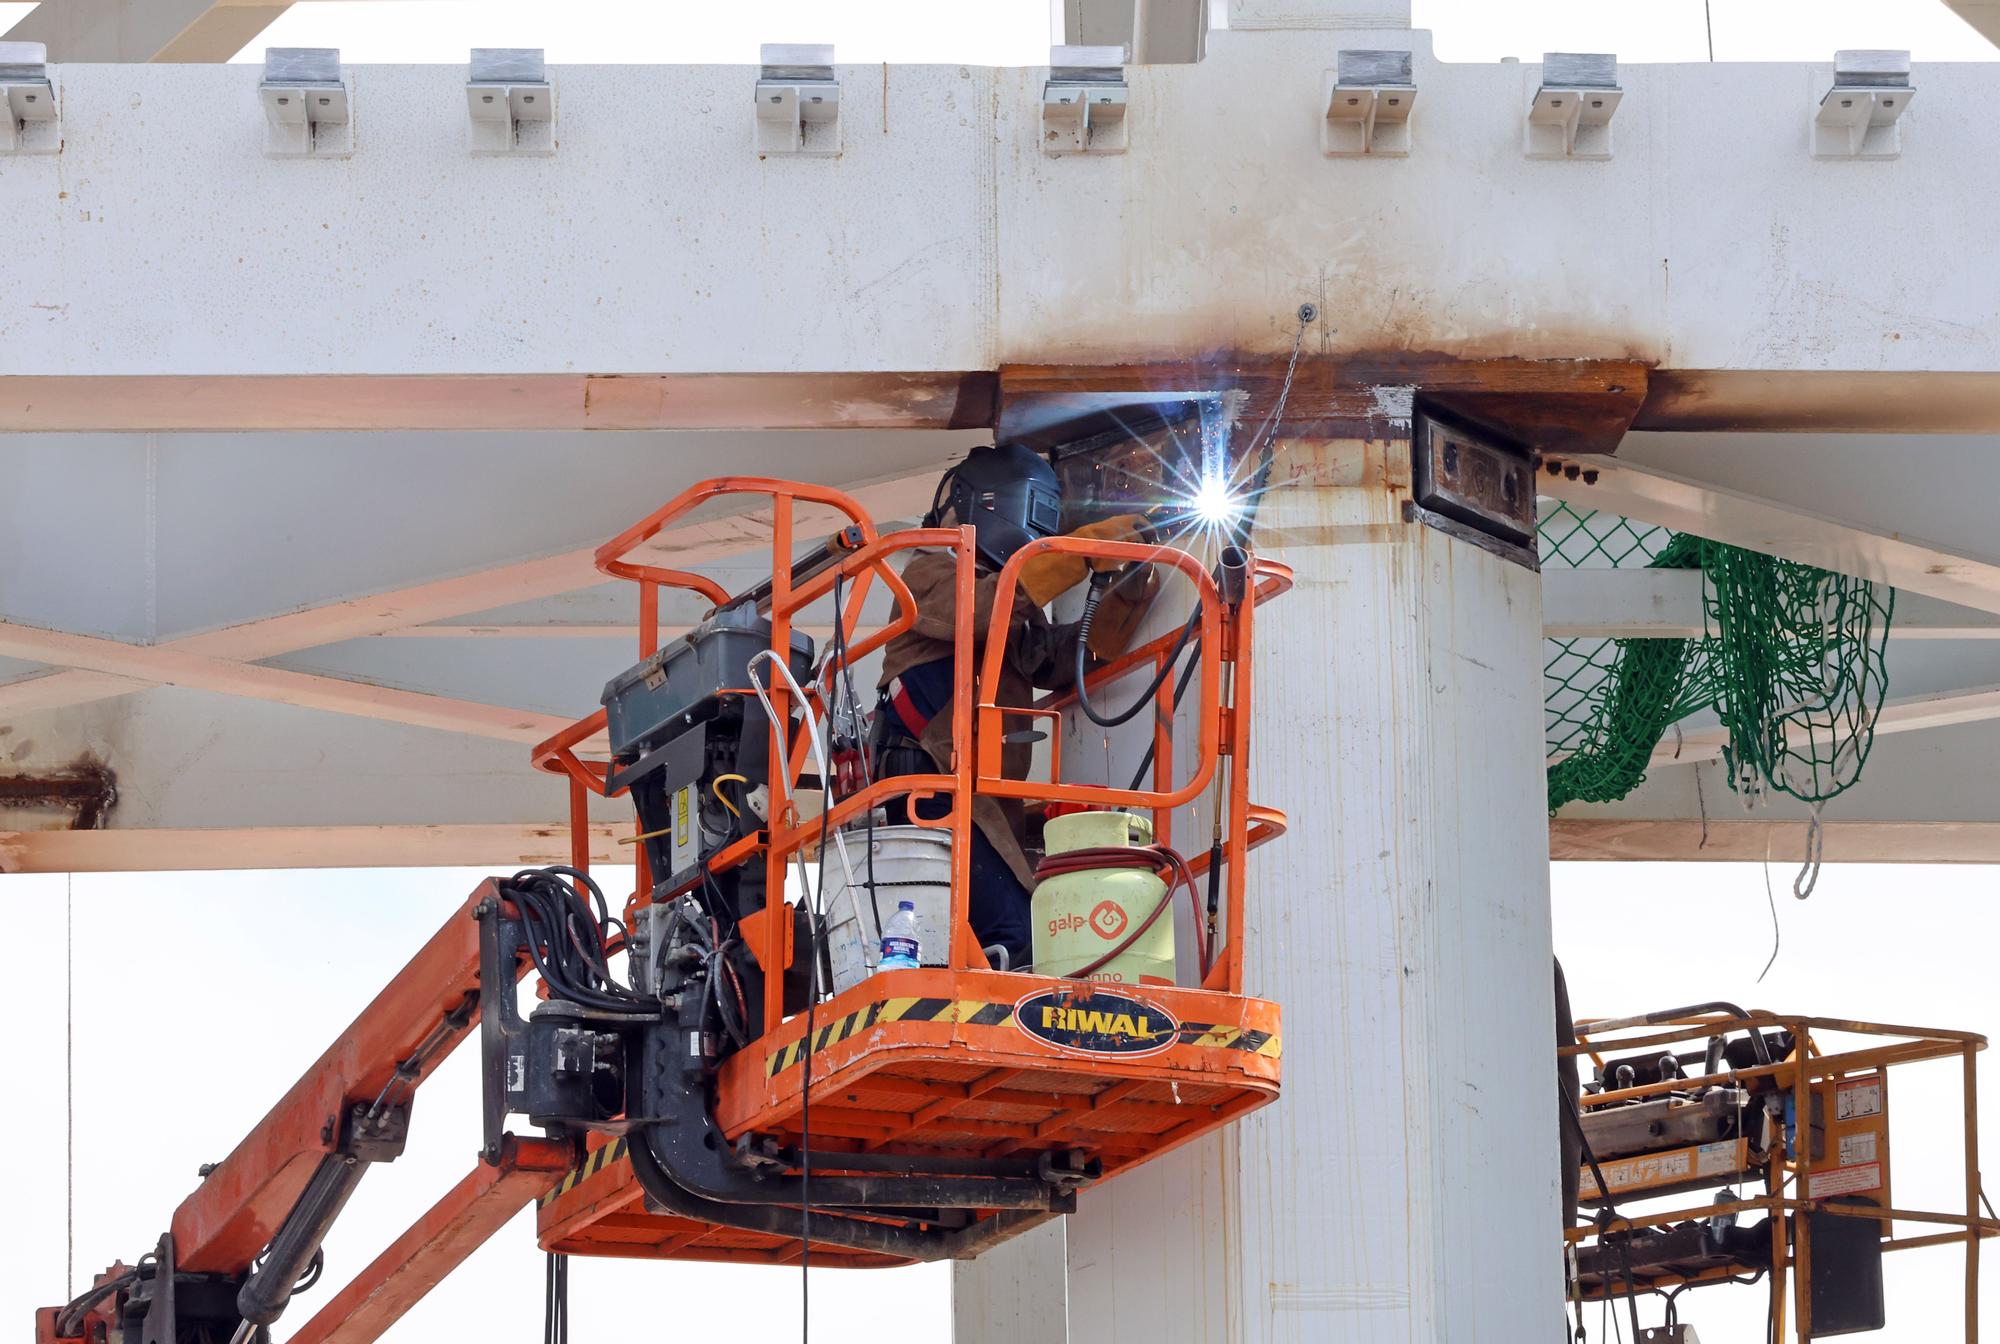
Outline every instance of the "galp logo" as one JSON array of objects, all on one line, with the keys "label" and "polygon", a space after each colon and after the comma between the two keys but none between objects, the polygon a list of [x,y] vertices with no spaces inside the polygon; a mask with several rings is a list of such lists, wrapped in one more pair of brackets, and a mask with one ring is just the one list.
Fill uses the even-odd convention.
[{"label": "galp logo", "polygon": [[1166,1049],[1178,1040],[1179,1022],[1170,1012],[1155,1003],[1118,993],[1095,988],[1050,990],[1031,994],[1016,1002],[1014,1013],[1016,1025],[1030,1036],[1061,1049],[1127,1057],[1152,1054]]},{"label": "galp logo", "polygon": [[1124,930],[1128,921],[1124,908],[1108,899],[1099,903],[1093,910],[1089,918],[1089,925],[1100,937],[1108,941],[1117,938]]}]

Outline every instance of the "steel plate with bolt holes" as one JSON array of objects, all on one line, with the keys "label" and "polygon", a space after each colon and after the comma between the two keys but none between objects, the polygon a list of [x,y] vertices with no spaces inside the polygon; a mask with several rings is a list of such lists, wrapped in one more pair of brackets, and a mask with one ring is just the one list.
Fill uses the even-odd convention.
[{"label": "steel plate with bolt holes", "polygon": [[1418,416],[1413,458],[1414,502],[1422,509],[1441,515],[1513,546],[1531,546],[1535,533],[1535,494],[1532,464],[1523,450],[1501,441],[1480,436],[1426,414]]}]

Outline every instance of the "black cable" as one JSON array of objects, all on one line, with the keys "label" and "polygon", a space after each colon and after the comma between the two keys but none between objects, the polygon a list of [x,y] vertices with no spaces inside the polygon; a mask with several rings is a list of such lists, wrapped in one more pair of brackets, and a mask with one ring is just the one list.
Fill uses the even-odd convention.
[{"label": "black cable", "polygon": [[1175,643],[1147,688],[1124,711],[1108,716],[1098,710],[1091,699],[1086,673],[1089,635],[1098,605],[1105,590],[1113,580],[1111,571],[1092,576],[1077,630],[1074,675],[1078,704],[1093,723],[1108,728],[1120,726],[1138,715],[1148,704],[1152,703],[1200,624],[1202,608],[1198,600]]},{"label": "black cable", "polygon": [[[1175,688],[1169,711],[1170,715],[1177,711],[1195,672],[1201,664],[1197,655],[1189,659]],[[1127,790],[1136,790],[1140,788],[1146,774],[1151,768],[1156,757],[1157,739],[1150,741]],[[1200,648],[1201,641],[1198,636],[1191,645],[1196,651]]]}]

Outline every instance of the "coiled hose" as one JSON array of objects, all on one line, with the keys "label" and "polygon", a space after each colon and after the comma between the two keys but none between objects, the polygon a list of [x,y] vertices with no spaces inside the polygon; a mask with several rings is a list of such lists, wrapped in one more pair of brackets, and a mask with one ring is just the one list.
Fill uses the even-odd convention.
[{"label": "coiled hose", "polygon": [[1113,868],[1142,868],[1152,871],[1167,885],[1154,909],[1115,946],[1087,965],[1068,973],[1067,978],[1085,979],[1131,948],[1169,908],[1177,889],[1184,888],[1189,895],[1200,971],[1204,979],[1210,967],[1210,952],[1203,927],[1194,877],[1184,857],[1168,846],[1104,846],[1083,848],[1046,856],[1034,870],[1037,883],[1062,875]]}]

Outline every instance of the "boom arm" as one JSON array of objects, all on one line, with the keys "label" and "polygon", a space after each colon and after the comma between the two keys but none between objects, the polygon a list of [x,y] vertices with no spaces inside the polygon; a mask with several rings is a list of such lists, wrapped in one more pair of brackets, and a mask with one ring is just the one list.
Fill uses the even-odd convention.
[{"label": "boom arm", "polygon": [[[400,1150],[400,1127],[415,1089],[477,1025],[481,986],[478,907],[502,899],[491,879],[480,885],[237,1146],[176,1209],[153,1276],[167,1263],[182,1275],[207,1275],[222,1285],[249,1283],[247,1294],[269,1319],[282,1309],[294,1280],[369,1162],[390,1159]],[[348,1344],[374,1339],[518,1209],[557,1183],[574,1158],[570,1143],[510,1137],[330,1303],[296,1338],[338,1339]],[[37,1344],[77,1336],[58,1334],[55,1308],[37,1314]],[[134,1281],[142,1299],[180,1301],[184,1314],[193,1295],[143,1288],[144,1278]],[[115,1322],[126,1293],[92,1307],[90,1318]],[[272,1251],[269,1277],[251,1268],[268,1245]],[[516,959],[512,989],[526,969],[525,959]],[[156,1336],[151,1322],[145,1337],[174,1344],[173,1335]]]}]

